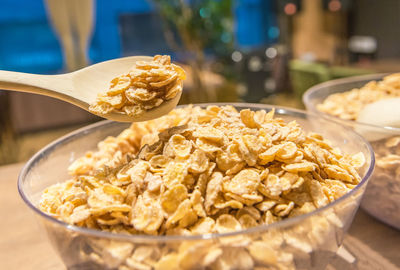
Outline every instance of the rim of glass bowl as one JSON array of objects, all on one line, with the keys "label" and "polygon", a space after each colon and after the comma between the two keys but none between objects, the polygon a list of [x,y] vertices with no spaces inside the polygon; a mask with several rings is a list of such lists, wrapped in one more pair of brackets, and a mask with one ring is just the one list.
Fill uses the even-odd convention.
[{"label": "rim of glass bowl", "polygon": [[[94,237],[98,237],[116,240],[133,242],[135,241],[144,243],[149,242],[165,242],[184,241],[203,240],[258,233],[271,229],[288,226],[302,221],[312,216],[317,215],[339,204],[343,201],[350,197],[366,184],[373,171],[375,163],[375,159],[371,145],[363,138],[347,126],[340,126],[360,139],[367,148],[370,154],[371,163],[363,178],[358,185],[346,194],[333,202],[306,214],[286,219],[267,225],[259,225],[248,229],[226,233],[218,233],[183,236],[179,235],[159,236],[141,234],[137,235],[119,234],[81,227],[69,224],[53,217],[43,212],[32,203],[25,194],[23,187],[23,180],[31,168],[44,157],[55,149],[59,145],[84,136],[89,132],[99,129],[104,125],[110,124],[112,121],[108,120],[104,120],[79,129],[68,134],[54,141],[43,148],[39,151],[25,164],[20,173],[18,179],[18,190],[20,195],[26,204],[35,212],[39,215],[55,224],[59,225],[70,231],[87,235]],[[308,112],[281,106],[276,106],[263,104],[245,103],[200,103],[192,105],[204,107],[211,105],[219,105],[217,106],[231,105],[236,107],[271,110],[273,107],[277,113],[304,118],[311,117],[321,118],[319,116]],[[177,108],[181,108],[188,105],[182,105]]]},{"label": "rim of glass bowl", "polygon": [[[329,114],[318,110],[311,101],[311,96],[322,89],[330,87],[334,87],[338,85],[355,82],[362,81],[368,81],[379,80],[388,75],[392,74],[394,73],[374,73],[376,74],[371,74],[344,78],[327,81],[313,86],[306,91],[303,95],[303,101],[308,111],[309,109],[311,113],[320,115],[324,118],[337,122],[341,124],[353,126],[356,125],[382,130],[383,131],[387,131],[394,134],[400,134],[400,128],[389,126],[383,126],[360,122],[353,120],[346,120]],[[336,92],[342,93],[346,91]],[[348,91],[353,89],[348,89]]]}]

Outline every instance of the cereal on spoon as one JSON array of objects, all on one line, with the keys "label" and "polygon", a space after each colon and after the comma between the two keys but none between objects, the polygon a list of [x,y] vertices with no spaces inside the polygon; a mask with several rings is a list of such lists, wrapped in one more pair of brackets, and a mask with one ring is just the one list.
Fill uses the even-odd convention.
[{"label": "cereal on spoon", "polygon": [[[362,153],[351,155],[343,153],[318,134],[306,134],[295,120],[288,123],[274,116],[274,112],[242,110],[238,111],[232,106],[210,106],[206,108],[188,106],[172,111],[169,115],[148,122],[136,123],[116,137],[110,137],[100,143],[98,151],[90,153],[74,162],[70,167],[71,179],[48,188],[43,192],[39,208],[46,213],[62,221],[79,226],[116,233],[160,235],[189,235],[233,232],[305,214],[326,205],[344,195],[357,185],[361,179],[356,170],[364,164],[365,159]],[[154,251],[160,254],[155,261],[140,260],[132,249],[121,259],[122,269],[191,269],[195,267],[210,269],[222,269],[217,265],[223,262],[235,269],[250,269],[271,266],[281,269],[294,269],[290,254],[281,251],[278,247],[283,240],[309,253],[314,246],[297,235],[307,235],[317,243],[322,234],[329,231],[330,222],[340,223],[332,212],[329,223],[325,217],[313,219],[312,230],[283,235],[272,235],[268,238],[254,241],[244,238],[237,239],[236,249],[219,247],[209,242],[193,249],[185,243],[173,249]],[[118,248],[110,246],[102,248],[113,250]],[[103,259],[98,255],[93,255],[98,260]]]},{"label": "cereal on spoon", "polygon": [[101,115],[105,115],[111,112],[125,113],[129,116],[137,116],[142,114],[147,111],[159,106],[164,102],[172,99],[182,91],[182,85],[185,78],[185,71],[180,67],[172,63],[169,55],[155,55],[152,61],[138,61],[128,73],[117,77],[111,81],[109,90],[104,93],[99,94],[94,104],[88,108],[93,113]]}]

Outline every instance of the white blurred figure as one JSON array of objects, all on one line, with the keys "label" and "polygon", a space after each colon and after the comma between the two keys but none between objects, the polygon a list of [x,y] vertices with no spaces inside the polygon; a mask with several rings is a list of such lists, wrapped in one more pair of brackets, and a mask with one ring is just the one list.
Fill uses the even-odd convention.
[{"label": "white blurred figure", "polygon": [[90,40],[93,32],[95,19],[95,5],[94,0],[45,0],[48,17],[54,29],[57,34],[62,46],[67,71],[73,71],[89,65],[88,54],[88,49]]}]

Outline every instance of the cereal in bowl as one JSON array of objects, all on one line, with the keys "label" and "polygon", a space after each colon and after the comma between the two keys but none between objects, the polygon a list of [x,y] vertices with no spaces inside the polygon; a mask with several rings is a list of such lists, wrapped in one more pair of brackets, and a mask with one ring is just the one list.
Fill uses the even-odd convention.
[{"label": "cereal in bowl", "polygon": [[400,73],[396,73],[384,77],[382,81],[372,81],[358,89],[354,89],[341,93],[336,93],[329,96],[320,104],[317,105],[317,109],[328,114],[347,120],[357,120],[358,115],[365,106],[374,102],[384,99],[400,97]]}]

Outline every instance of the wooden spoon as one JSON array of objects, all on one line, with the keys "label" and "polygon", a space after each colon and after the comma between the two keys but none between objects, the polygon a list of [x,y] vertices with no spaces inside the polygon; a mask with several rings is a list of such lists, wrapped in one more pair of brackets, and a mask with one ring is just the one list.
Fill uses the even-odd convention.
[{"label": "wooden spoon", "polygon": [[[110,81],[114,78],[129,71],[137,61],[151,61],[153,58],[149,56],[134,56],[130,57],[120,58],[95,64],[74,72],[58,75],[42,75],[4,71],[0,71],[0,89],[33,93],[53,97],[70,103],[89,111],[90,104],[94,103],[98,94],[108,90]],[[182,93],[178,93],[175,97],[170,100],[164,102],[159,106],[149,110],[140,115],[131,117],[122,113],[114,112],[104,115],[98,115],[111,120],[122,122],[137,122],[150,120],[160,117],[175,108]]]}]

